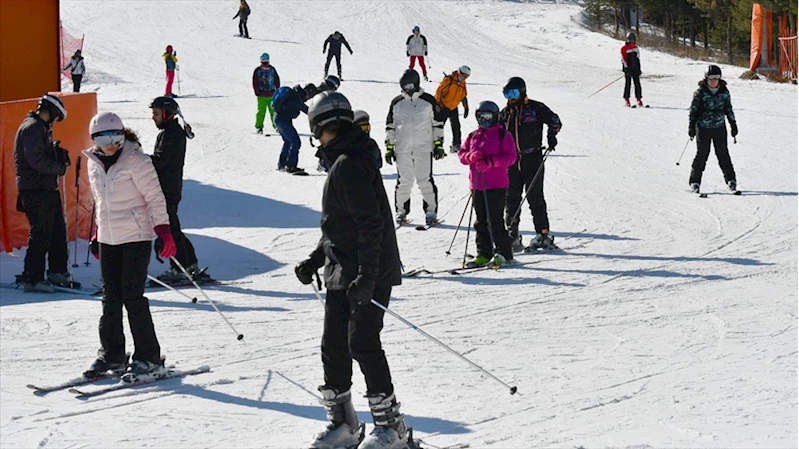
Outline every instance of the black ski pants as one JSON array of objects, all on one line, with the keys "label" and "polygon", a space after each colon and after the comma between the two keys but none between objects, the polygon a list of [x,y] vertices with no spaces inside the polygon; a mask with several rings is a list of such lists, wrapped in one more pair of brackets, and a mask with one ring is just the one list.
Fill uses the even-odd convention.
[{"label": "black ski pants", "polygon": [[709,158],[711,142],[715,150],[715,153],[724,176],[725,183],[731,180],[736,180],[736,176],[729,153],[727,141],[727,132],[726,125],[718,128],[699,128],[696,139],[697,149],[697,153],[693,161],[689,184],[695,183],[701,184],[702,175],[705,168],[707,160]]},{"label": "black ski pants", "polygon": [[459,112],[457,107],[454,109],[445,109],[446,115],[444,118],[444,123],[445,125],[447,120],[451,120],[451,127],[453,136],[452,143],[454,145],[460,146],[462,142],[461,128],[459,118]]},{"label": "black ski pants", "polygon": [[342,71],[341,64],[341,52],[328,52],[326,61],[325,66],[325,79],[328,75],[329,67],[334,56],[336,60],[337,71],[338,77],[341,78]]},{"label": "black ski pants", "polygon": [[496,253],[500,253],[507,260],[513,259],[513,253],[511,249],[511,242],[503,220],[503,213],[505,209],[506,189],[477,190],[473,191],[473,205],[476,217],[474,224],[476,233],[475,237],[478,255],[490,258]]},{"label": "black ski pants", "polygon": [[[368,395],[383,393],[387,395],[393,392],[393,386],[387,360],[380,341],[380,333],[383,327],[384,311],[374,305],[359,306],[349,298],[345,290],[328,290],[326,296],[324,326],[321,349],[325,384],[339,391],[348,391],[352,384],[352,359],[357,361],[365,378]],[[377,286],[371,298],[384,306],[388,306],[392,287]]]},{"label": "black ski pants", "polygon": [[631,80],[634,84],[635,88],[635,99],[642,99],[642,94],[640,80],[640,73],[629,73],[629,72],[625,74],[625,82],[624,93],[623,98],[628,99],[630,98],[631,86]]},{"label": "black ski pants", "polygon": [[249,34],[247,24],[247,18],[241,18],[240,16],[239,29],[239,33],[245,37],[249,37]]},{"label": "black ski pants", "polygon": [[160,363],[160,348],[153,325],[148,300],[144,295],[145,283],[147,279],[147,270],[150,259],[150,241],[145,241],[116,245],[99,244],[101,273],[103,281],[102,315],[99,324],[99,331],[101,347],[97,354],[109,362],[123,362],[125,358],[125,339],[122,315],[123,306],[127,311],[130,328],[134,340],[135,352],[132,359]]},{"label": "black ski pants", "polygon": [[[167,212],[169,217],[171,233],[175,242],[177,251],[175,257],[187,270],[190,266],[198,263],[194,247],[190,241],[182,231],[178,215],[178,203],[171,203],[167,202]],[[170,266],[176,270],[180,270],[175,263],[170,260]]]},{"label": "black ski pants", "polygon": [[[549,223],[543,187],[544,187],[545,167],[543,167],[543,152],[539,149],[526,154],[522,154],[519,160],[508,169],[509,179],[509,187],[507,191],[506,201],[505,220],[512,241],[518,236],[521,213],[514,217],[514,215],[521,205],[522,197],[526,191],[530,189],[527,199],[533,218],[534,226],[537,233],[549,229]],[[541,171],[538,177],[532,182],[540,166]]]},{"label": "black ski pants", "polygon": [[30,225],[30,230],[27,250],[24,262],[24,275],[28,282],[35,284],[45,279],[45,258],[48,257],[49,271],[56,273],[63,273],[67,272],[68,255],[66,225],[64,219],[61,200],[59,191],[32,190],[19,192],[20,199]]},{"label": "black ski pants", "polygon": [[83,75],[80,75],[72,74],[73,88],[73,92],[80,92],[80,89]]}]

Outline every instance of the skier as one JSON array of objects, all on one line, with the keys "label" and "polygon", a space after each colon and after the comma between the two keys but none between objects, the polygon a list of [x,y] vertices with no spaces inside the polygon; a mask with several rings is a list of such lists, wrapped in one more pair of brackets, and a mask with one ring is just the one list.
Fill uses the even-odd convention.
[{"label": "skier", "polygon": [[120,118],[114,113],[104,112],[96,115],[90,122],[89,129],[94,145],[83,152],[86,159],[92,193],[96,207],[96,250],[95,257],[100,259],[103,287],[102,314],[99,324],[100,348],[97,358],[85,373],[85,377],[97,377],[109,371],[124,372],[127,367],[123,326],[123,305],[127,312],[135,349],[130,371],[135,374],[149,374],[165,370],[147,299],[144,294],[152,240],[157,236],[165,242],[159,256],[169,258],[176,254],[176,245],[170,233],[170,222],[165,198],[153,162],[142,150],[138,137],[132,130],[125,128]]},{"label": "skier", "polygon": [[255,126],[257,134],[262,134],[266,112],[268,110],[273,129],[277,130],[275,123],[275,112],[272,103],[274,93],[280,86],[280,78],[276,70],[270,63],[270,57],[268,53],[263,53],[260,57],[261,65],[254,70],[252,80],[253,89],[257,99],[257,109]]},{"label": "skier", "polygon": [[699,87],[694,94],[689,113],[689,136],[692,140],[696,136],[697,153],[692,164],[692,168],[689,180],[689,184],[692,191],[699,193],[702,176],[710,151],[711,141],[726,183],[730,191],[737,192],[737,186],[736,175],[729,154],[727,140],[727,131],[725,121],[725,115],[730,124],[731,134],[734,139],[738,134],[738,129],[731,102],[731,96],[722,77],[721,69],[715,65],[710,65],[706,71],[704,79],[699,82]]},{"label": "skier", "polygon": [[423,75],[425,81],[429,81],[427,74],[427,69],[425,61],[425,58],[428,54],[427,40],[425,36],[420,34],[420,30],[419,26],[414,26],[411,34],[406,41],[406,56],[410,57],[409,69],[414,69],[417,59],[418,59]]},{"label": "skier", "polygon": [[[44,95],[40,100],[35,112],[30,111],[17,130],[14,146],[14,157],[18,198],[17,209],[25,213],[30,226],[30,231],[24,263],[24,271],[19,277],[25,292],[51,293],[55,291],[54,284],[63,286],[80,287],[78,283],[73,283],[67,269],[68,255],[66,226],[63,213],[58,177],[65,175],[70,160],[68,152],[52,139],[52,126],[67,118],[67,112],[60,99],[52,95]],[[45,256],[50,262],[45,281]]]},{"label": "skier", "polygon": [[299,116],[300,112],[307,113],[309,107],[304,103],[318,93],[315,85],[309,83],[304,87],[297,85],[290,89],[284,86],[278,89],[273,98],[273,104],[276,114],[275,120],[276,128],[280,134],[284,143],[279,157],[278,170],[294,175],[305,176],[309,175],[301,168],[297,167],[301,145],[301,141],[292,121]]},{"label": "skier", "polygon": [[[353,113],[353,119],[356,124],[369,136],[371,129],[370,118],[369,114],[365,111],[361,110],[355,110]],[[382,162],[382,158],[379,158],[381,162]]]},{"label": "skier", "polygon": [[[380,341],[384,312],[372,304],[372,300],[388,307],[392,287],[401,284],[401,266],[395,232],[392,225],[390,207],[380,172],[372,155],[379,150],[376,143],[353,122],[353,112],[347,99],[338,92],[324,92],[315,98],[308,111],[309,125],[314,136],[320,141],[323,153],[330,167],[322,198],[321,238],[315,250],[295,267],[296,276],[304,284],[310,284],[318,269],[324,266],[324,277],[327,290],[325,307],[324,330],[321,347],[325,384],[319,387],[330,423],[315,438],[309,447],[316,448],[403,449],[407,447],[409,434],[395,394],[388,363]],[[360,443],[359,423],[352,400],[352,359],[358,362],[365,379],[367,390],[366,395],[374,422],[374,430]]]},{"label": "skier", "polygon": [[80,48],[75,52],[69,63],[63,70],[71,69],[71,77],[73,84],[73,92],[80,92],[80,88],[83,75],[85,72],[84,58],[82,57]]},{"label": "skier", "polygon": [[451,124],[453,139],[450,152],[457,153],[461,147],[461,129],[459,119],[458,105],[463,103],[464,111],[464,118],[468,117],[469,109],[468,105],[466,79],[470,76],[471,72],[469,66],[463,65],[459,69],[444,77],[437,89],[435,96],[436,100],[441,107],[443,115],[445,113],[444,124],[448,118],[451,120]]},{"label": "skier", "polygon": [[239,9],[233,19],[239,18],[239,37],[250,38],[247,26],[247,21],[251,11],[249,6],[245,0],[241,0],[240,3]]},{"label": "skier", "polygon": [[176,54],[171,45],[167,45],[165,53],[161,56],[164,58],[166,66],[166,79],[165,96],[175,98],[178,96],[172,93],[172,86],[174,81],[175,75],[175,70],[177,70],[177,64],[178,60]]},{"label": "skier", "polygon": [[421,89],[419,75],[415,70],[407,69],[400,79],[402,93],[392,100],[386,122],[386,145],[385,160],[391,166],[396,159],[398,176],[395,192],[396,221],[398,225],[409,224],[407,217],[410,210],[410,198],[415,179],[424,199],[425,221],[427,225],[437,224],[438,191],[433,179],[432,166],[432,159],[440,160],[447,155],[443,147],[443,129],[442,112],[434,97]]},{"label": "skier", "polygon": [[[338,77],[340,80],[342,76],[341,61],[341,49],[342,43],[352,55],[353,54],[352,50],[346,39],[339,31],[336,31],[326,39],[323,45],[323,54],[327,53],[327,57],[325,65],[325,77],[327,77],[331,61],[335,56],[337,68]],[[328,44],[329,46],[329,52],[328,49]]]},{"label": "skier", "polygon": [[634,33],[630,32],[627,37],[625,44],[621,49],[621,55],[623,67],[623,71],[625,76],[625,84],[623,96],[625,100],[625,106],[631,106],[630,101],[631,79],[635,86],[635,95],[638,106],[644,106],[642,102],[642,95],[640,81],[641,70],[639,54],[639,49],[635,42],[636,38]]},{"label": "skier", "polygon": [[466,140],[458,154],[461,163],[470,166],[470,188],[472,192],[472,202],[476,216],[474,226],[476,233],[477,257],[466,265],[468,267],[478,267],[493,263],[496,267],[510,262],[514,259],[510,241],[503,219],[507,190],[509,183],[508,170],[517,160],[516,144],[513,138],[499,123],[500,108],[492,101],[483,101],[479,105],[475,113],[479,128],[468,135]]},{"label": "skier", "polygon": [[549,223],[543,189],[545,172],[542,149],[543,125],[548,125],[547,141],[549,149],[554,151],[557,141],[556,136],[562,126],[558,116],[544,104],[527,98],[526,84],[521,77],[511,77],[502,89],[508,104],[500,112],[500,119],[504,127],[511,135],[516,145],[519,160],[508,169],[509,179],[505,217],[514,253],[524,249],[519,231],[520,215],[515,215],[521,204],[523,192],[527,192],[527,199],[533,218],[536,234],[527,248],[534,249],[557,249],[553,239],[549,232]]},{"label": "skier", "polygon": [[[210,280],[210,275],[198,269],[198,260],[192,243],[182,232],[178,214],[179,203],[182,197],[183,173],[186,150],[186,133],[178,122],[179,106],[175,100],[169,97],[157,97],[151,102],[152,118],[157,128],[161,130],[157,136],[154,151],[151,157],[166,201],[166,209],[169,219],[170,231],[176,247],[175,259],[185,268],[195,281],[202,282]],[[187,280],[185,276],[175,262],[170,260],[170,268],[157,278],[162,281],[169,284]],[[161,244],[166,244],[167,240],[160,237],[156,240],[155,249],[157,254],[161,254]]]}]

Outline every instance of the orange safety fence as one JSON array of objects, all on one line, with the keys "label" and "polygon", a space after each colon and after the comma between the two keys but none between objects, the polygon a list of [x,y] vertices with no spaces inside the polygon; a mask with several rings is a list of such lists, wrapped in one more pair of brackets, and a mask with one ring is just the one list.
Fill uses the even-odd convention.
[{"label": "orange safety fence", "polygon": [[[0,235],[2,239],[2,250],[10,252],[27,244],[29,225],[25,214],[16,210],[17,199],[16,174],[14,159],[14,144],[17,130],[28,112],[36,109],[38,98],[0,102],[0,170],[2,177],[0,184]],[[91,119],[97,112],[97,98],[94,92],[86,93],[50,93],[60,97],[68,112],[67,119],[54,125],[53,130],[54,140],[61,140],[61,146],[68,150],[72,164],[68,169],[64,179],[66,187],[66,218],[69,240],[75,239],[75,215],[77,202],[76,173],[77,158],[81,155],[81,151],[92,146],[92,141],[88,132],[88,126]],[[92,194],[89,185],[85,159],[83,160],[80,173],[79,238],[89,239],[91,235]]]},{"label": "orange safety fence", "polygon": [[69,63],[76,50],[83,50],[84,38],[84,34],[79,38],[73,36],[68,32],[65,29],[62,24],[59,28],[61,40],[60,56],[61,62],[61,68],[64,75],[71,79],[71,70],[63,70]]},{"label": "orange safety fence", "polygon": [[797,78],[797,67],[799,60],[799,56],[797,50],[797,36],[791,36],[789,37],[781,37],[779,38],[781,50],[780,65],[780,73],[785,77],[789,77],[796,82]]}]

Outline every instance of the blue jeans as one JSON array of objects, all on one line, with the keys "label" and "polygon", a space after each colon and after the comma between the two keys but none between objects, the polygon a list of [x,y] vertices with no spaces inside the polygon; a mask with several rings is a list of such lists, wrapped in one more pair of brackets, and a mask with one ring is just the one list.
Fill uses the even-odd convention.
[{"label": "blue jeans", "polygon": [[301,140],[291,120],[284,120],[277,118],[275,120],[275,124],[284,142],[277,167],[280,169],[288,167],[297,167],[298,162],[299,150],[301,146]]}]

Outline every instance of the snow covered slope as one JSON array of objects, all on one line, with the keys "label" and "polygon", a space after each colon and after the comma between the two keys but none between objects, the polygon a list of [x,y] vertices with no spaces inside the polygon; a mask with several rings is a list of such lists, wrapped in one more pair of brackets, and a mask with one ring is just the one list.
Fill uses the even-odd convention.
[{"label": "snow covered slope", "polygon": [[[101,109],[115,111],[142,136],[145,148],[152,148],[156,133],[147,105],[163,88],[163,48],[173,44],[180,60],[182,108],[198,136],[189,143],[181,217],[203,263],[217,279],[247,281],[207,290],[245,339],[241,343],[211,307],[162,290],[148,293],[161,346],[169,362],[185,368],[211,364],[210,373],[80,402],[64,391],[37,398],[24,385],[53,383],[75,377],[88,366],[98,345],[99,300],[63,294],[44,296],[0,289],[0,437],[3,447],[177,447],[303,448],[325,420],[315,387],[323,382],[319,351],[323,311],[312,291],[296,282],[292,267],[316,245],[323,178],[313,170],[316,163],[305,136],[299,163],[315,176],[298,179],[275,171],[281,140],[253,135],[255,107],[250,78],[262,52],[268,52],[285,85],[322,80],[322,41],[336,29],[344,33],[356,53],[343,55],[345,96],[372,115],[373,137],[382,143],[384,118],[406,64],[403,44],[413,25],[419,25],[430,43],[431,81],[423,87],[433,93],[442,73],[470,64],[469,96],[472,106],[485,99],[502,102],[501,86],[510,75],[524,76],[530,96],[549,105],[564,121],[559,144],[546,166],[546,187],[552,230],[563,252],[520,256],[521,265],[497,272],[411,278],[395,290],[391,308],[518,389],[516,396],[388,316],[383,337],[399,399],[416,434],[433,448],[461,444],[474,448],[584,447],[797,447],[797,99],[795,86],[739,81],[740,68],[724,67],[741,133],[731,152],[743,196],[728,195],[714,156],[710,157],[703,184],[707,200],[686,192],[693,147],[676,167],[675,162],[687,140],[687,108],[705,64],[642,50],[644,99],[652,109],[623,109],[620,83],[587,100],[588,95],[620,75],[619,42],[579,27],[579,6],[498,1],[251,1],[250,40],[236,38],[235,1],[63,1],[61,18],[69,28],[86,34],[86,89],[98,90]],[[424,233],[406,227],[396,231],[405,268],[438,269],[459,266],[465,235],[460,232],[450,258],[445,255],[469,192],[465,168],[452,156],[434,164],[445,224]],[[0,256],[0,281],[9,282],[22,268],[23,251]],[[358,369],[353,388],[360,419],[371,423]],[[87,284],[99,282],[98,263],[75,269],[75,277]],[[411,217],[421,221],[421,197],[414,193]],[[383,168],[388,192],[397,178],[393,166]],[[527,241],[533,228],[527,209],[521,222]],[[309,132],[304,116],[295,122],[301,134]],[[466,133],[477,127],[471,116],[463,122]],[[153,261],[152,275],[164,269]]]}]

